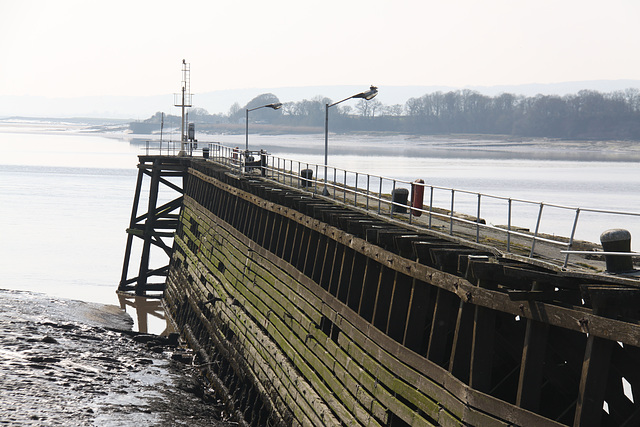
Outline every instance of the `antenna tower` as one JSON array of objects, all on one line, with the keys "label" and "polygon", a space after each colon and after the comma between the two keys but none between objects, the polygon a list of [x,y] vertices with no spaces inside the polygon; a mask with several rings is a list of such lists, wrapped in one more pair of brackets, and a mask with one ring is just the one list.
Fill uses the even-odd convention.
[{"label": "antenna tower", "polygon": [[187,136],[185,130],[185,108],[192,107],[192,95],[190,92],[190,65],[183,58],[182,65],[182,83],[181,94],[174,94],[174,106],[181,107],[182,116],[181,123],[181,147],[180,154],[184,155],[186,153],[185,148],[185,143],[187,140]]}]

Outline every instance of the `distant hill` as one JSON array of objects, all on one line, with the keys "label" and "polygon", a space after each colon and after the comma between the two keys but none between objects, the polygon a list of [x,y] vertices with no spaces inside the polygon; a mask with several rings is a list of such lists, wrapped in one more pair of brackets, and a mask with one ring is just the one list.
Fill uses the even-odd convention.
[{"label": "distant hill", "polygon": [[[143,120],[157,112],[175,113],[178,109],[173,106],[173,94],[149,96],[114,96],[67,98],[51,98],[32,96],[0,96],[0,117],[20,116],[35,117],[56,117],[60,118],[75,117],[105,118]],[[640,88],[640,80],[597,80],[593,81],[494,86],[473,86],[459,87],[437,86],[379,86],[378,100],[385,105],[404,104],[409,98],[416,97],[437,91],[451,91],[468,89],[492,96],[505,92],[521,95],[552,94],[564,95],[586,89],[602,92],[611,92],[632,87]],[[338,100],[367,89],[370,84],[378,85],[378,82],[363,82],[362,86],[319,86],[222,90],[204,93],[195,93],[193,97],[193,107],[205,108],[209,113],[226,113],[235,102],[242,106],[255,97],[264,93],[273,93],[283,102],[310,99],[320,95]]]}]

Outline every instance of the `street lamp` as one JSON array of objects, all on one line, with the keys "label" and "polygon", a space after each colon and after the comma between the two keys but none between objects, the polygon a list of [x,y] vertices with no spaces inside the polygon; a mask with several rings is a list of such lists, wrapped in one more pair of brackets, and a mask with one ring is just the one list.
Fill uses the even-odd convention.
[{"label": "street lamp", "polygon": [[281,108],[283,104],[278,102],[279,103],[273,103],[257,107],[250,109],[246,109],[246,146],[245,151],[248,151],[248,136],[249,116],[249,111],[253,111],[258,109],[267,107],[272,109],[277,110]]},{"label": "street lamp", "polygon": [[350,99],[357,98],[363,99],[368,101],[374,98],[378,93],[377,87],[372,85],[369,90],[356,94],[344,99],[334,103],[330,104],[325,104],[325,144],[324,163],[325,187],[323,191],[323,195],[328,195],[327,184],[327,176],[328,154],[328,124],[329,108],[336,105],[341,103]]}]

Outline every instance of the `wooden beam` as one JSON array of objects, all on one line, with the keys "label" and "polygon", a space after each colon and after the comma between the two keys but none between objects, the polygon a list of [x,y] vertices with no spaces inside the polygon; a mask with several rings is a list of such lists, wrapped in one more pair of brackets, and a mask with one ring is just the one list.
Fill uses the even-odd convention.
[{"label": "wooden beam", "polygon": [[474,315],[472,341],[469,385],[479,391],[488,393],[491,389],[492,383],[492,375],[494,347],[495,323],[496,312],[481,306],[476,306]]},{"label": "wooden beam", "polygon": [[460,300],[458,311],[454,336],[453,345],[448,368],[449,372],[464,383],[469,384],[472,343],[473,325],[475,310],[475,306]]},{"label": "wooden beam", "polygon": [[516,405],[525,409],[537,412],[539,408],[541,395],[541,387],[543,379],[543,372],[549,326],[547,324],[529,319],[526,319],[527,323],[523,350],[522,355],[518,386],[516,401]]}]

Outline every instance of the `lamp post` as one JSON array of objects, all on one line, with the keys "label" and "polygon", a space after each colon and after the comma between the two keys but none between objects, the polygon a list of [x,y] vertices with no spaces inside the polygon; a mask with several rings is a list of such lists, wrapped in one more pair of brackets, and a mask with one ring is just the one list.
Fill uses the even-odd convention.
[{"label": "lamp post", "polygon": [[339,104],[350,99],[357,98],[363,99],[368,101],[374,98],[378,93],[377,87],[371,86],[369,90],[356,94],[342,100],[335,102],[331,104],[325,104],[325,135],[324,169],[324,174],[325,186],[323,191],[323,195],[328,195],[327,182],[328,149],[328,124],[329,108]]},{"label": "lamp post", "polygon": [[264,105],[250,109],[246,109],[246,140],[246,144],[245,151],[249,152],[248,151],[248,136],[249,116],[249,111],[253,111],[258,109],[267,107],[272,109],[277,110],[281,108],[283,104],[281,103],[274,103],[270,104]]}]

